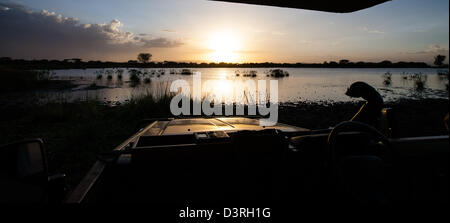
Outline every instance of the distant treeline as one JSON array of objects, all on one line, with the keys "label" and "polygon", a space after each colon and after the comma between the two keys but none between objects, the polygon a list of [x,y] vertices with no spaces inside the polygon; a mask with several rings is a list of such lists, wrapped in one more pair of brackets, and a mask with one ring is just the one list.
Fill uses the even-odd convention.
[{"label": "distant treeline", "polygon": [[0,60],[0,65],[18,69],[75,69],[98,68],[152,68],[225,68],[229,67],[234,68],[271,68],[275,67],[308,68],[429,68],[431,66],[423,62],[398,62],[384,61],[376,63],[372,62],[352,62],[348,60],[332,61],[321,63],[273,63],[269,62],[261,63],[204,63],[182,62],[165,61],[163,62],[154,62],[140,63],[134,60],[126,62],[91,61],[85,62],[78,58],[59,60],[45,60],[47,59],[36,60],[12,59],[8,57],[2,57]]}]

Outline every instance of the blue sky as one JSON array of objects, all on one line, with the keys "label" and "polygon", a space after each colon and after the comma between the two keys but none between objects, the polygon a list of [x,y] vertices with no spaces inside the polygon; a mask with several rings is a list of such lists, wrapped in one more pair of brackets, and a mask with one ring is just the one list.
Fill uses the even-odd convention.
[{"label": "blue sky", "polygon": [[[394,0],[371,8],[348,14],[340,14],[294,9],[196,0],[132,0],[128,1],[116,0],[24,0],[6,1],[0,0],[4,4],[17,4],[37,13],[46,10],[55,14],[78,19],[78,26],[85,24],[111,24],[111,21],[121,21],[117,31],[131,33],[134,37],[144,33],[146,38],[126,51],[121,39],[121,47],[113,50],[100,48],[94,52],[82,51],[76,43],[68,42],[68,45],[77,45],[79,50],[66,50],[64,54],[54,49],[45,54],[34,53],[31,57],[80,57],[84,59],[122,60],[133,59],[138,52],[152,52],[154,60],[194,61],[259,62],[269,61],[276,62],[319,62],[343,59],[371,61],[378,61],[386,59],[397,61],[403,60],[432,62],[433,56],[437,54],[448,55],[449,41],[449,0]],[[18,58],[26,51],[9,47],[7,53]],[[11,27],[8,22],[3,21],[4,27]],[[23,29],[23,35],[27,35],[28,31]],[[25,49],[34,49],[31,44]],[[150,41],[154,41],[149,44],[142,44]],[[9,45],[19,45],[17,42]]]}]

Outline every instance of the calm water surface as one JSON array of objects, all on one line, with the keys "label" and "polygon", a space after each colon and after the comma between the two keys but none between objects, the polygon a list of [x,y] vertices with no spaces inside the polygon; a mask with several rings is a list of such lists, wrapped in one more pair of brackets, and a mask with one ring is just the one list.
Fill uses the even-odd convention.
[{"label": "calm water surface", "polygon": [[[296,102],[300,101],[323,102],[337,102],[359,100],[350,98],[343,93],[354,81],[364,81],[375,87],[382,95],[386,101],[393,101],[403,98],[448,98],[448,77],[439,76],[436,69],[407,69],[403,68],[395,69],[378,68],[374,69],[355,69],[307,68],[282,68],[291,75],[281,78],[267,77],[268,68],[262,68],[252,69],[257,71],[257,77],[250,77],[236,76],[235,71],[249,71],[250,69],[226,68],[198,68],[191,70],[201,72],[203,85],[206,80],[218,80],[212,88],[217,91],[222,91],[226,94],[232,94],[232,86],[226,80],[269,80],[274,79],[278,80],[279,96],[279,102]],[[112,80],[107,80],[105,73],[100,81],[96,77],[96,71],[103,69],[73,69],[71,70],[56,70],[56,79],[70,79],[75,81],[79,86],[68,91],[58,93],[52,92],[38,92],[40,98],[47,101],[56,100],[63,98],[67,101],[93,99],[98,99],[113,104],[118,104],[130,99],[131,97],[149,93],[157,96],[168,90],[172,81],[178,79],[183,79],[192,84],[192,75],[169,74],[171,69],[165,69],[165,75],[148,75],[152,81],[147,84],[142,82],[134,86],[129,80],[129,69],[125,69],[122,80],[118,79],[114,72]],[[417,90],[415,80],[407,76],[421,72],[425,90]],[[392,75],[390,84],[386,84],[384,74],[389,71]],[[150,73],[160,69],[139,69]],[[97,89],[89,88],[92,83],[102,87]]]}]

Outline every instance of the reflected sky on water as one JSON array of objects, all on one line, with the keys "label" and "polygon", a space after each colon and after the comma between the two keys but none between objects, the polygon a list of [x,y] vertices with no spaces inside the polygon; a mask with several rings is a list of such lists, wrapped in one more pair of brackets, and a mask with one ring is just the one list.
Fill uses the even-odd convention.
[{"label": "reflected sky on water", "polygon": [[[300,101],[321,102],[341,102],[359,100],[350,98],[343,93],[354,81],[364,81],[375,87],[382,95],[386,101],[393,101],[403,98],[448,98],[448,77],[439,76],[436,69],[401,68],[395,69],[378,68],[374,69],[369,69],[295,68],[282,68],[289,73],[289,77],[277,78],[268,76],[270,68],[257,68],[253,69],[243,68],[195,68],[191,71],[200,71],[202,76],[203,98],[206,92],[211,92],[231,97],[236,81],[256,80],[278,80],[278,86],[279,102],[296,102]],[[149,93],[157,97],[170,89],[170,82],[179,79],[186,80],[192,86],[192,75],[170,74],[175,69],[139,69],[143,72],[147,72],[146,77],[151,79],[150,83],[144,83],[143,78],[139,84],[134,84],[129,81],[129,69],[125,69],[122,80],[118,79],[115,73],[110,81],[104,73],[102,79],[97,79],[98,69],[74,69],[72,70],[56,70],[56,79],[73,79],[79,86],[68,91],[60,92],[38,92],[40,98],[50,101],[60,98],[69,101],[91,99],[96,99],[110,103],[123,102],[134,96],[144,95]],[[413,74],[422,74],[421,79],[424,85],[424,90],[417,90],[416,79],[412,78]],[[251,70],[257,71],[257,77],[244,77],[242,74]],[[390,81],[386,82],[386,72],[391,74]],[[164,75],[157,74],[162,70],[166,71]],[[210,80],[215,80],[208,85],[204,83]],[[180,72],[181,68],[174,71]],[[236,73],[241,73],[237,77]]]}]

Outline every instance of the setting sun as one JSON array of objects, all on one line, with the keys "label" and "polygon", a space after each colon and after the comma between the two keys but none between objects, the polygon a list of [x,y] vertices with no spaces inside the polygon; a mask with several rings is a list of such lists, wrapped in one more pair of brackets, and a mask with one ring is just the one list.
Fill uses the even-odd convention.
[{"label": "setting sun", "polygon": [[241,47],[241,43],[238,37],[234,33],[230,32],[217,32],[210,37],[208,44],[208,48],[212,51],[208,57],[210,61],[217,62],[239,62],[239,55],[238,51]]}]

